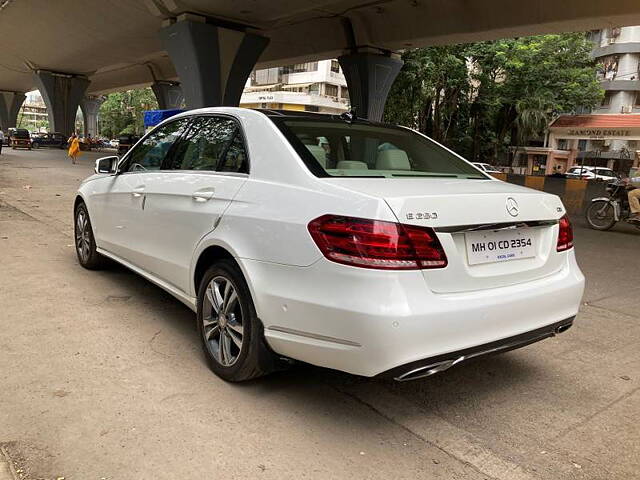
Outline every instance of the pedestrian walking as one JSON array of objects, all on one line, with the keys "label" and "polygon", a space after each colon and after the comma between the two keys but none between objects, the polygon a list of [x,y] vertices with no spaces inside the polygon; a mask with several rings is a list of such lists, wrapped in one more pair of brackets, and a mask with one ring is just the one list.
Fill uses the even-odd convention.
[{"label": "pedestrian walking", "polygon": [[0,128],[0,155],[2,151],[2,147],[4,142],[4,134],[2,130]]},{"label": "pedestrian walking", "polygon": [[74,132],[68,141],[69,144],[68,155],[72,159],[72,164],[76,164],[77,157],[81,154],[80,147],[80,143],[78,137]]}]

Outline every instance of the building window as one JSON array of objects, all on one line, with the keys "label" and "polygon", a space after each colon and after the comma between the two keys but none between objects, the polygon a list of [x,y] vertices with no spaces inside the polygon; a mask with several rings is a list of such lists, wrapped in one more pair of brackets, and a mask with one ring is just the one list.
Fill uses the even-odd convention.
[{"label": "building window", "polygon": [[614,80],[617,74],[618,68],[619,57],[616,55],[610,55],[603,58],[602,62],[600,66],[599,76],[604,79],[609,81]]},{"label": "building window", "polygon": [[558,139],[557,144],[557,149],[562,150],[567,150],[568,148],[568,140],[566,139]]},{"label": "building window", "polygon": [[282,68],[285,73],[296,73],[313,72],[318,70],[318,62],[317,61],[313,62],[309,62],[296,64]]},{"label": "building window", "polygon": [[586,151],[587,145],[587,140],[585,139],[580,139],[578,142],[578,151]]},{"label": "building window", "polygon": [[634,106],[637,108],[640,108],[640,92],[637,92],[635,98]]},{"label": "building window", "polygon": [[621,27],[613,27],[608,30],[608,38],[614,39],[620,36],[621,32]]},{"label": "building window", "polygon": [[340,66],[338,60],[331,60],[331,71],[335,73],[339,73],[340,71]]},{"label": "building window", "polygon": [[305,105],[305,111],[312,112],[319,112],[319,107],[315,105]]},{"label": "building window", "polygon": [[338,97],[338,86],[329,84],[325,84],[325,95],[333,97]]},{"label": "building window", "polygon": [[315,95],[319,95],[320,90],[320,86],[318,83],[314,83],[309,86],[309,94]]},{"label": "building window", "polygon": [[612,92],[608,91],[606,91],[601,103],[601,107],[606,107],[610,105],[611,104]]}]

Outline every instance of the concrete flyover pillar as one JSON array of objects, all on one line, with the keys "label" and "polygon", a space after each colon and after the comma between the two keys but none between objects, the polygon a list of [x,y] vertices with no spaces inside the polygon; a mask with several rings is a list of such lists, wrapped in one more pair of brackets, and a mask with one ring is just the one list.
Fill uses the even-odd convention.
[{"label": "concrete flyover pillar", "polygon": [[81,100],[80,105],[83,114],[84,122],[84,133],[85,137],[89,134],[92,138],[96,138],[98,134],[98,119],[100,107],[105,100],[105,97],[101,96],[86,96]]},{"label": "concrete flyover pillar", "polygon": [[0,129],[6,133],[9,128],[15,128],[17,125],[17,119],[19,111],[26,97],[24,93],[16,92],[4,92],[0,91]]},{"label": "concrete flyover pillar", "polygon": [[212,106],[237,106],[247,79],[256,62],[268,44],[269,39],[255,34],[205,23],[204,19],[187,15],[179,17],[177,22],[162,29],[160,35],[164,47],[171,59],[179,76],[187,107],[191,109]]},{"label": "concrete flyover pillar", "polygon": [[48,71],[39,70],[33,73],[34,80],[42,96],[47,107],[50,131],[55,132],[59,132],[66,136],[71,135],[75,129],[75,120],[78,107],[90,82],[86,77],[52,72]]},{"label": "concrete flyover pillar", "polygon": [[172,109],[177,109],[181,108],[184,98],[181,86],[179,84],[172,82],[156,81],[158,82],[153,83],[151,87],[158,102],[159,109],[163,110]]},{"label": "concrete flyover pillar", "polygon": [[402,60],[394,56],[368,52],[357,52],[340,56],[338,59],[346,79],[348,87],[349,96],[352,108],[355,108],[357,116],[366,118],[373,121],[381,121],[389,91],[403,64]]}]

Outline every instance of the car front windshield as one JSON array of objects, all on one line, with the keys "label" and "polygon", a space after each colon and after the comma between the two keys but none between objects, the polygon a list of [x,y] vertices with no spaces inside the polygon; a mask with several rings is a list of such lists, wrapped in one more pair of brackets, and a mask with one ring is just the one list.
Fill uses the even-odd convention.
[{"label": "car front windshield", "polygon": [[276,123],[313,173],[318,176],[345,177],[401,178],[414,177],[432,177],[482,179],[489,178],[476,168],[431,140],[407,129],[357,122],[327,119],[273,118]]}]

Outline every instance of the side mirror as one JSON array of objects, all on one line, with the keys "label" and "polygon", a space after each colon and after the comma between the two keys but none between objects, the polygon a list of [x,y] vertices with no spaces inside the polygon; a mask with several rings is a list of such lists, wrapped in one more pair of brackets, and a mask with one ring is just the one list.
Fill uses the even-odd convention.
[{"label": "side mirror", "polygon": [[104,157],[96,160],[95,167],[95,173],[100,174],[115,174],[117,171],[117,167],[119,158],[116,156],[110,156],[108,157]]}]

